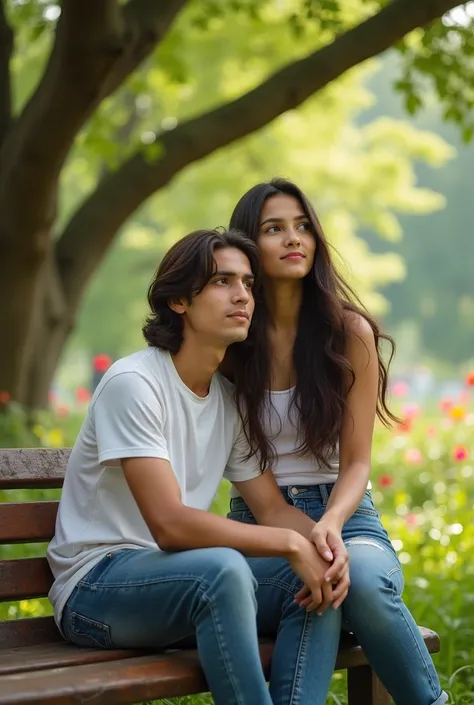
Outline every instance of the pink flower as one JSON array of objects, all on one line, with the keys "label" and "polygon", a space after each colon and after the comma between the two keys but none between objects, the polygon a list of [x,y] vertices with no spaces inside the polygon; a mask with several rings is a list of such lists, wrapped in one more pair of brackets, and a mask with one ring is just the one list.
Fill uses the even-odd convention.
[{"label": "pink flower", "polygon": [[417,523],[417,518],[415,514],[413,513],[408,513],[405,520],[407,525],[415,526]]},{"label": "pink flower", "polygon": [[420,415],[420,407],[418,404],[414,403],[410,403],[410,404],[405,405],[403,409],[403,413],[406,418],[413,419]]},{"label": "pink flower", "polygon": [[390,487],[393,483],[393,479],[390,475],[384,474],[385,475],[381,475],[379,479],[379,483],[381,487]]},{"label": "pink flower", "polygon": [[462,461],[467,460],[468,456],[468,451],[466,447],[461,445],[456,445],[452,450],[452,458],[457,461]]},{"label": "pink flower", "polygon": [[400,380],[393,383],[392,387],[392,391],[393,395],[399,398],[405,397],[409,391],[409,387],[407,383],[401,380]]},{"label": "pink flower", "polygon": [[436,437],[437,433],[437,431],[436,427],[429,427],[427,430],[427,435],[430,437]]},{"label": "pink flower", "polygon": [[411,464],[419,464],[423,463],[423,456],[421,452],[418,448],[411,448],[406,451],[405,456],[405,461]]},{"label": "pink flower", "polygon": [[449,412],[450,410],[453,406],[453,400],[450,398],[442,398],[440,402],[440,409],[444,412]]},{"label": "pink flower", "polygon": [[69,414],[69,408],[65,405],[59,405],[57,409],[58,414],[62,417],[67,417]]}]

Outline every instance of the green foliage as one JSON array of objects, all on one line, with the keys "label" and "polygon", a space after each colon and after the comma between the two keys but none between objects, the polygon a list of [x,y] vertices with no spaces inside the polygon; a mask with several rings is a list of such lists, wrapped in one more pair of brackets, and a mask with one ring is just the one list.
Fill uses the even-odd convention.
[{"label": "green foliage", "polygon": [[32,431],[27,412],[21,406],[12,403],[7,406],[0,406],[0,448],[35,447],[39,445],[38,439]]},{"label": "green foliage", "polygon": [[0,406],[0,448],[48,447],[52,448],[71,447],[74,442],[82,420],[81,414],[65,415],[57,414],[51,411],[29,412],[16,403],[11,403]]},{"label": "green foliage", "polygon": [[[455,126],[444,123],[432,92],[425,94],[425,106],[412,122],[414,127],[436,133],[452,145],[453,157],[441,168],[428,168],[419,161],[414,168],[419,184],[444,196],[445,206],[441,211],[428,214],[421,219],[408,213],[400,216],[400,225],[404,233],[403,241],[387,244],[378,238],[363,233],[370,247],[378,252],[395,251],[405,260],[407,277],[402,282],[383,287],[382,292],[391,303],[385,322],[403,346],[402,328],[413,332],[414,342],[412,349],[406,353],[411,365],[429,357],[457,365],[471,359],[474,348],[474,306],[472,264],[472,223],[474,219],[474,203],[471,193],[471,175],[474,169],[474,144],[464,145]],[[382,70],[370,77],[368,85],[377,97],[377,101],[361,118],[369,123],[385,116],[399,120],[405,113],[398,97],[390,89],[391,80],[399,70],[397,57],[392,55],[383,59]]]},{"label": "green foliage", "polygon": [[473,81],[474,73],[474,18],[469,2],[465,7],[460,6],[447,15],[444,20],[434,23],[429,28],[416,30],[397,46],[403,57],[402,76],[395,84],[396,89],[404,94],[406,111],[413,116],[424,105],[428,89],[434,88],[442,106],[444,119],[460,125],[463,139],[467,142],[471,140],[474,133],[474,121],[473,117],[474,97]]}]

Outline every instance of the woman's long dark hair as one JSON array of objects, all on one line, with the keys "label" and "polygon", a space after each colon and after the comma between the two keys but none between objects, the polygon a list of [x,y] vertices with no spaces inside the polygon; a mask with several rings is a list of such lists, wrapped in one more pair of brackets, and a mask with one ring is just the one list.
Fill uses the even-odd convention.
[{"label": "woman's long dark hair", "polygon": [[[362,316],[369,324],[374,334],[378,358],[379,378],[377,416],[386,425],[398,420],[387,407],[388,368],[393,357],[395,345],[391,337],[382,333],[355,293],[336,270],[333,264],[328,243],[313,207],[301,190],[292,182],[279,178],[254,186],[240,199],[231,217],[230,226],[243,232],[256,243],[258,239],[262,209],[266,200],[280,194],[290,195],[298,200],[309,220],[317,243],[313,268],[303,281],[303,296],[293,354],[293,361],[296,373],[296,385],[292,401],[298,412],[300,444],[297,450],[299,454],[312,453],[324,467],[336,449],[348,393],[354,382],[356,376],[345,354],[349,315],[354,314]],[[253,454],[259,454],[261,471],[271,466],[275,452],[271,441],[264,432],[263,423],[264,414],[268,412],[271,364],[267,330],[268,318],[264,297],[260,293],[256,305],[249,346],[231,345],[228,361],[232,367],[239,411],[244,421],[246,434]],[[390,356],[387,365],[382,358],[381,346],[384,339],[390,346]]]}]

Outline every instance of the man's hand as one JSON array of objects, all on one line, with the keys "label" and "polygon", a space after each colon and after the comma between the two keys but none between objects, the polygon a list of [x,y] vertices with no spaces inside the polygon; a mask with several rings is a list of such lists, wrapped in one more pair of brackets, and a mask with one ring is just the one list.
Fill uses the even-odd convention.
[{"label": "man's hand", "polygon": [[[297,549],[288,557],[288,559],[294,571],[306,585],[295,596],[296,601],[308,611],[316,610],[319,616],[323,613],[332,603],[334,599],[331,582],[325,581],[324,577],[330,564],[320,556],[314,544],[303,537],[298,533]],[[298,595],[305,589],[305,599],[304,604],[298,599]]]},{"label": "man's hand", "polygon": [[331,563],[330,567],[325,571],[324,580],[331,585],[335,586],[333,590],[334,608],[339,607],[342,603],[347,595],[348,590],[350,586],[349,569],[349,555],[342,539],[340,526],[328,518],[327,520],[324,516],[314,527],[311,532],[309,539],[315,546],[319,554],[327,561]]}]

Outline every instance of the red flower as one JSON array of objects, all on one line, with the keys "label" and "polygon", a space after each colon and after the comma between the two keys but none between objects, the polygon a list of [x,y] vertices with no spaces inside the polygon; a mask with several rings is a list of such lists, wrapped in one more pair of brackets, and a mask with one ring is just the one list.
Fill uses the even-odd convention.
[{"label": "red flower", "polygon": [[10,394],[8,391],[4,390],[2,391],[0,391],[0,405],[7,405],[10,400]]},{"label": "red flower", "polygon": [[474,386],[474,371],[472,371],[468,373],[466,377],[466,384],[469,386]]},{"label": "red flower", "polygon": [[89,401],[91,397],[91,394],[89,390],[83,387],[78,387],[76,390],[75,394],[76,396],[76,400],[80,403],[84,403]]},{"label": "red flower", "polygon": [[396,429],[400,432],[410,432],[412,428],[413,422],[412,418],[408,417],[404,418],[402,421],[396,425]]},{"label": "red flower", "polygon": [[452,454],[452,458],[457,461],[462,461],[467,460],[468,456],[468,451],[466,447],[461,445],[460,445],[453,447]]},{"label": "red flower", "polygon": [[393,483],[393,478],[389,475],[384,474],[386,475],[381,475],[379,479],[379,483],[381,487],[390,487]]},{"label": "red flower", "polygon": [[93,358],[93,367],[95,371],[104,374],[109,368],[112,364],[112,360],[110,356],[106,354],[99,354]]}]

